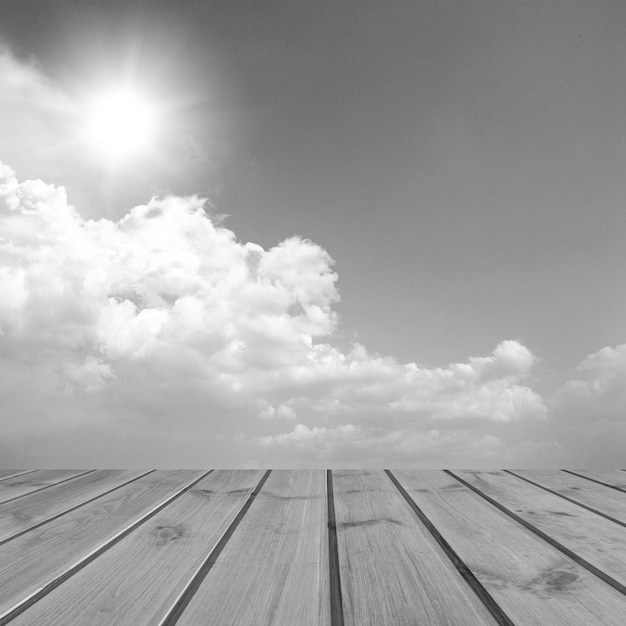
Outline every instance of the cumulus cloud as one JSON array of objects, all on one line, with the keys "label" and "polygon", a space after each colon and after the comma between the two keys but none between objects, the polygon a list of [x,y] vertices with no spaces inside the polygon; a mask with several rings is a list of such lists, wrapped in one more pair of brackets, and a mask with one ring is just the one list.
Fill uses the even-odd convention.
[{"label": "cumulus cloud", "polygon": [[[240,241],[212,215],[201,197],[158,196],[130,210],[170,165],[150,165],[151,174],[121,171],[113,195],[101,168],[76,136],[81,114],[79,100],[48,79],[34,62],[20,60],[0,44],[0,156],[30,180],[19,182],[13,169],[0,163],[0,458],[5,466],[225,466],[318,467],[614,466],[622,464],[626,433],[626,345],[606,347],[582,360],[575,377],[546,400],[528,386],[537,359],[520,341],[502,340],[489,354],[435,369],[371,353],[359,343],[341,351],[336,345],[338,289],[334,263],[326,250],[306,239],[294,236],[268,249]],[[169,159],[187,169],[191,163],[182,151]],[[81,212],[71,207],[65,189],[48,181],[67,185]],[[100,202],[115,197],[119,209]],[[87,219],[106,214],[112,219]]]},{"label": "cumulus cloud", "polygon": [[567,382],[554,394],[549,403],[551,417],[550,426],[551,431],[548,436],[559,439],[562,448],[561,457],[563,466],[623,467],[626,442],[626,344],[613,347],[606,347],[586,357],[578,366],[576,378]]},{"label": "cumulus cloud", "polygon": [[239,242],[233,233],[210,217],[205,200],[194,196],[153,198],[116,221],[85,219],[69,204],[64,189],[36,180],[18,181],[9,166],[0,167],[0,364],[5,430],[17,444],[30,441],[27,457],[14,452],[12,458],[63,464],[83,457],[110,464],[113,446],[123,465],[143,464],[204,465],[208,463],[337,464],[343,460],[387,462],[420,458],[451,465],[463,450],[483,460],[496,459],[503,444],[492,430],[545,417],[546,409],[540,396],[522,383],[536,361],[531,352],[517,341],[502,341],[489,356],[470,358],[468,362],[432,369],[373,354],[357,343],[344,353],[332,344],[338,321],[333,305],[339,300],[332,258],[318,244],[294,236],[267,250],[256,244]]},{"label": "cumulus cloud", "polygon": [[582,378],[568,382],[558,396],[559,398],[571,395],[588,398],[598,396],[624,393],[623,385],[626,375],[626,344],[613,347],[606,347],[587,357],[581,362],[577,369]]},{"label": "cumulus cloud", "polygon": [[[626,345],[606,347],[584,359],[572,379],[545,400],[528,386],[537,360],[527,347],[515,340],[502,340],[489,354],[435,369],[371,353],[358,343],[343,351],[336,347],[338,289],[334,263],[327,252],[309,240],[294,236],[268,249],[240,241],[212,215],[201,197],[162,196],[130,209],[153,185],[145,172],[121,171],[114,195],[98,164],[76,135],[81,115],[79,100],[48,79],[34,62],[20,60],[0,44],[0,156],[20,172],[21,183],[11,167],[0,165],[0,457],[4,466],[137,466],[406,467],[621,466],[626,442]],[[151,164],[152,180],[160,181],[169,164]],[[185,170],[192,163],[178,151],[170,157]],[[65,189],[48,182],[67,184],[81,212],[71,207]],[[99,204],[114,196],[120,209]],[[109,220],[86,218],[114,214]]]}]

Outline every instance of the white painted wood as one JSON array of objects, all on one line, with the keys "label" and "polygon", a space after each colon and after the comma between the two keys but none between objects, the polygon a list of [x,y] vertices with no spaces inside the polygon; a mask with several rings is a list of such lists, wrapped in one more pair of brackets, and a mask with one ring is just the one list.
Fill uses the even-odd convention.
[{"label": "white painted wood", "polygon": [[505,612],[516,625],[585,626],[592,624],[621,626],[626,612],[626,598],[620,593],[529,531],[444,472],[438,471],[393,471],[394,475],[421,509]]},{"label": "white painted wood", "polygon": [[328,544],[326,521],[325,473],[321,471],[279,471],[272,473],[178,621],[176,626],[205,625],[248,624],[256,626],[329,626],[330,612],[328,578]]}]

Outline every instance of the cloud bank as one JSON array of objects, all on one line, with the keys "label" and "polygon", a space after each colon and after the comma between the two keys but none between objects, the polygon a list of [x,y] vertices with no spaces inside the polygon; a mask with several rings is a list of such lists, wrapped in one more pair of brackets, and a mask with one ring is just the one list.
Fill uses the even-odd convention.
[{"label": "cloud bank", "polygon": [[0,47],[0,156],[28,176],[71,183],[72,193],[81,200],[80,213],[69,203],[64,189],[37,179],[19,182],[12,168],[0,164],[0,461],[3,466],[244,467],[409,467],[620,466],[626,441],[626,345],[606,347],[582,360],[574,379],[545,399],[531,389],[536,357],[519,341],[503,340],[488,354],[438,369],[374,354],[358,343],[340,350],[339,320],[333,307],[339,300],[334,262],[326,251],[309,240],[294,236],[270,248],[238,241],[199,197],[158,196],[114,219],[86,219],[103,213],[88,200],[98,194],[71,131],[77,115],[75,103],[37,70]]},{"label": "cloud bank", "polygon": [[205,201],[197,197],[155,197],[116,221],[83,219],[68,202],[64,189],[36,180],[18,181],[13,171],[4,164],[0,169],[0,329],[4,446],[13,441],[11,458],[67,465],[84,460],[157,465],[255,464],[319,466],[358,463],[456,464],[461,460],[486,463],[500,459],[504,443],[498,434],[509,424],[541,421],[548,411],[541,397],[523,384],[536,358],[519,341],[502,341],[490,354],[437,370],[372,354],[358,344],[343,352],[332,344],[339,323],[333,306],[339,299],[332,259],[318,244],[294,236],[267,250],[256,244],[240,242],[207,211]]}]

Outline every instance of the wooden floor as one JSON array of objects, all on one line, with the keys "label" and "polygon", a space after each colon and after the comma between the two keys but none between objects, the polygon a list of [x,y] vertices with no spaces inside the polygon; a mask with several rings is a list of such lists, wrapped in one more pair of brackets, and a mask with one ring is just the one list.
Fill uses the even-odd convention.
[{"label": "wooden floor", "polygon": [[524,624],[533,625],[626,625],[626,471],[598,471],[278,471],[248,470],[180,471],[92,470],[86,471],[0,470],[0,625],[217,625],[352,626]]}]

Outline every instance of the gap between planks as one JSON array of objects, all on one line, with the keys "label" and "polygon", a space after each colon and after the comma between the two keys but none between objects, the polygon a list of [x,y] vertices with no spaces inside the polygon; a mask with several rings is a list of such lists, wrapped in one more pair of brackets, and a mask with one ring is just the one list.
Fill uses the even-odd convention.
[{"label": "gap between planks", "polygon": [[[473,591],[501,625],[512,625],[512,622],[413,500],[389,469],[385,471],[391,482],[435,540]],[[159,626],[173,626],[177,621],[202,581],[206,576],[269,477],[271,470],[267,470],[236,516],[192,578]],[[24,600],[0,617],[0,626],[4,625],[53,589],[57,587],[105,551],[208,475],[212,470],[196,479],[102,545],[59,577]],[[326,469],[326,483],[329,560],[328,574],[330,579],[331,626],[343,626],[343,612],[340,570],[337,549],[337,540],[332,471]],[[623,594],[626,594],[625,587],[519,516],[449,470],[445,470],[448,474],[504,513]],[[624,523],[515,473],[505,470],[509,474],[624,526]],[[100,495],[60,513],[51,518],[19,533],[23,534],[105,494]],[[620,491],[624,490],[570,471],[569,473]],[[77,477],[72,477],[60,482],[65,482]]]},{"label": "gap between planks", "polygon": [[205,471],[200,477],[194,479],[182,488],[145,514],[99,546],[56,578],[21,600],[16,604],[5,611],[0,617],[0,626],[4,626],[27,609],[97,558],[107,550],[160,511],[178,497],[190,489],[214,470]]},{"label": "gap between planks", "polygon": [[326,478],[327,514],[329,561],[330,603],[330,610],[331,626],[344,626],[343,601],[341,587],[341,577],[340,573],[336,522],[332,474],[332,470],[326,469]]},{"label": "gap between planks", "polygon": [[607,514],[599,510],[585,504],[575,499],[565,495],[557,491],[532,480],[527,477],[517,474],[513,471],[504,469],[503,471],[515,477],[541,489],[545,491],[561,498],[588,511],[598,515],[608,520],[624,527],[626,527],[626,523]]},{"label": "gap between planks", "polygon": [[270,475],[271,470],[267,470],[254,490],[249,496],[233,520],[204,561],[199,567],[170,609],[164,618],[159,622],[159,626],[172,626],[177,623],[180,617],[212,567],[232,535],[250,507]]},{"label": "gap between planks", "polygon": [[[92,473],[96,471],[95,469],[89,470],[81,471],[63,479],[53,482],[20,494],[16,496],[5,499],[0,497],[0,504],[5,504],[31,495],[54,486],[62,484]],[[16,478],[14,476],[5,478]],[[40,471],[39,469],[34,471]],[[21,474],[17,476],[23,475]]]},{"label": "gap between planks", "polygon": [[496,620],[499,626],[514,626],[513,622],[507,615],[476,577],[465,563],[450,545],[400,483],[390,470],[385,470],[386,474],[419,519],[430,533],[463,578]]},{"label": "gap between planks", "polygon": [[[51,522],[71,512],[113,492],[131,483],[144,477],[156,470],[150,470],[118,485],[106,490],[99,494],[52,515],[45,519],[11,535],[0,540],[0,546],[42,526]],[[58,485],[52,485],[48,487],[55,487]],[[0,503],[1,506],[6,503]]]},{"label": "gap between planks", "polygon": [[626,595],[626,587],[616,579],[610,576],[571,550],[542,531],[538,528],[477,488],[473,485],[454,473],[450,470],[444,470],[445,472],[480,496],[507,515],[526,528],[554,547],[612,587],[624,595]]},{"label": "gap between planks", "polygon": [[38,471],[37,469],[32,469],[30,470],[19,470],[14,473],[5,475],[5,476],[0,477],[0,482],[6,480],[14,478]]},{"label": "gap between planks", "polygon": [[[562,471],[585,479],[589,481],[609,487],[613,489],[625,493],[626,489],[592,477],[587,475],[581,474],[573,470],[563,469]],[[622,471],[626,471],[626,470],[619,470]]]}]

